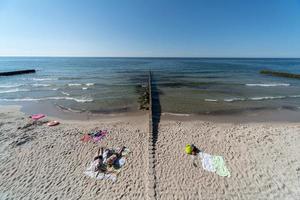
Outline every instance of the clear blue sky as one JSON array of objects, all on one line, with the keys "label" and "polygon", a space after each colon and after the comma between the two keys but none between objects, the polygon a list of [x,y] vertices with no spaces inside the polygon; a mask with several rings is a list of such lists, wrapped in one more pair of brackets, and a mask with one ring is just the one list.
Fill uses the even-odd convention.
[{"label": "clear blue sky", "polygon": [[180,0],[61,0],[0,0],[0,56],[138,56],[168,56],[191,57],[300,57],[300,0]]}]

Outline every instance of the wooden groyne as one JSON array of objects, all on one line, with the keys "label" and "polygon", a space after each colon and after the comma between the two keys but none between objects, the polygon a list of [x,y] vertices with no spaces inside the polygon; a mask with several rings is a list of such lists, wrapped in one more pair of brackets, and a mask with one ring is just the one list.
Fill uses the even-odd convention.
[{"label": "wooden groyne", "polygon": [[148,84],[145,86],[144,86],[141,84],[136,86],[136,90],[139,95],[138,101],[139,105],[139,110],[149,110],[150,105],[149,100],[150,95],[149,94],[149,84]]},{"label": "wooden groyne", "polygon": [[35,73],[37,71],[34,69],[31,69],[27,70],[20,70],[14,71],[4,72],[0,72],[0,76],[9,76],[18,75],[31,73]]},{"label": "wooden groyne", "polygon": [[148,84],[149,92],[149,126],[148,145],[148,158],[147,181],[147,199],[151,200],[155,200],[156,198],[156,182],[155,163],[155,147],[153,141],[154,140],[153,135],[153,119],[152,90],[152,81],[151,72],[149,72]]},{"label": "wooden groyne", "polygon": [[285,72],[281,72],[268,70],[261,70],[260,73],[263,74],[275,76],[282,77],[293,78],[300,79],[300,74],[294,74]]}]

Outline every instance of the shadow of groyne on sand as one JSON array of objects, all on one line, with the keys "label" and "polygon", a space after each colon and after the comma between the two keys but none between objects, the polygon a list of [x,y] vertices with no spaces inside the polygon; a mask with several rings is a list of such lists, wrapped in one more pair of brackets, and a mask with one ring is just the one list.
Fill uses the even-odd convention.
[{"label": "shadow of groyne on sand", "polygon": [[160,121],[161,113],[161,108],[159,96],[159,92],[157,86],[157,81],[152,77],[152,73],[150,71],[149,73],[149,80],[148,84],[149,88],[149,145],[148,149],[149,151],[147,177],[148,175],[148,199],[156,199],[157,190],[156,169],[156,144],[158,137],[158,130]]},{"label": "shadow of groyne on sand", "polygon": [[151,87],[151,96],[150,94],[151,99],[152,109],[151,108],[152,116],[152,127],[153,145],[154,149],[156,148],[156,144],[158,137],[158,129],[160,121],[161,115],[161,107],[159,95],[159,91],[157,87],[157,82],[153,76],[151,72],[150,73],[150,77],[151,83],[150,81]]}]

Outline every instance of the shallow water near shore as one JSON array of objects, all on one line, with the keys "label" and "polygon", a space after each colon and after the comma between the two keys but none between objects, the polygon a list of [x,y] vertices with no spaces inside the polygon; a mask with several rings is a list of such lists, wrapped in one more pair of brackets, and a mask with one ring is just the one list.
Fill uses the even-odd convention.
[{"label": "shallow water near shore", "polygon": [[118,113],[136,113],[138,108],[136,87],[141,84],[146,84],[149,69],[153,72],[153,80],[159,91],[160,102],[163,113],[170,113],[200,115],[234,115],[246,112],[287,110],[293,112],[298,112],[300,105],[300,80],[280,77],[275,77],[259,74],[259,70],[266,69],[296,73],[300,73],[300,59],[255,59],[189,58],[93,58],[15,57],[0,57],[0,71],[5,71],[36,68],[37,73],[0,78],[0,104],[15,104],[22,105],[47,104],[50,110],[57,109],[75,113],[109,114]]}]

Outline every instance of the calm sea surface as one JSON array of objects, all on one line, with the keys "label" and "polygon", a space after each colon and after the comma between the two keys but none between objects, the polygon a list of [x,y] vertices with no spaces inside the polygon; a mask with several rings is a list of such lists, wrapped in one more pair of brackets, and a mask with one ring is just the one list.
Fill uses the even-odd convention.
[{"label": "calm sea surface", "polygon": [[160,103],[163,112],[178,113],[193,113],[206,114],[239,112],[245,110],[280,109],[289,109],[296,110],[300,108],[300,80],[268,76],[259,74],[262,69],[300,73],[300,59],[258,59],[182,58],[66,58],[0,57],[0,71],[5,71],[36,68],[38,73],[7,77],[0,77],[0,104],[21,104],[25,102],[47,102],[59,107],[76,112],[98,112],[102,113],[136,111],[138,106],[137,102],[138,96],[136,89],[137,85],[146,83],[148,70],[153,71],[153,78],[160,94]]}]

